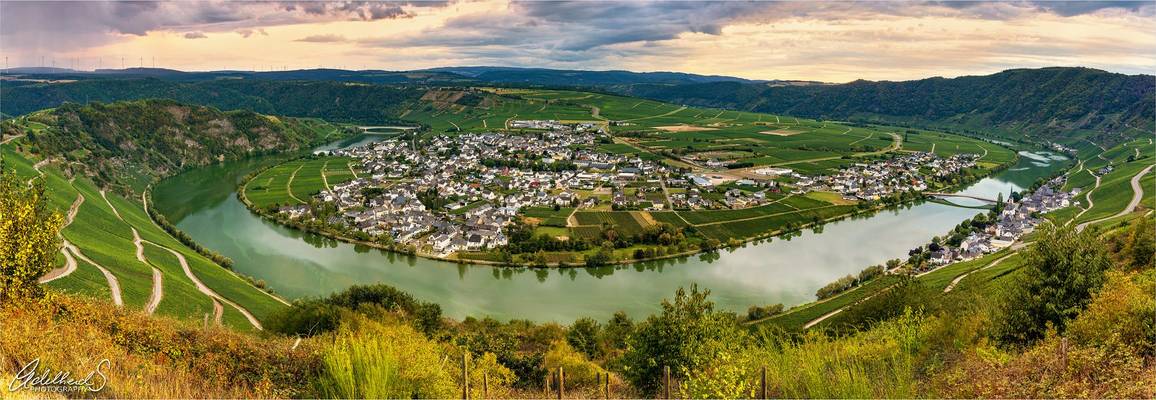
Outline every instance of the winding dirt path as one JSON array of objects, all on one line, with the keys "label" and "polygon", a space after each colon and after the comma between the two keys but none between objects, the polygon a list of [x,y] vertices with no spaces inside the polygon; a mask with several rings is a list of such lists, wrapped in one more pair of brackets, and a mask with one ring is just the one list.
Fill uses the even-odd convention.
[{"label": "winding dirt path", "polygon": [[123,307],[123,302],[121,290],[118,279],[106,268],[87,257],[75,246],[66,240],[63,245],[78,258],[96,267],[105,277],[108,283],[114,304],[119,307]]},{"label": "winding dirt path", "polygon": [[877,292],[854,302],[822,315],[804,324],[802,329],[806,330],[822,322],[823,321],[840,313],[851,307],[855,306],[892,289],[896,285],[892,285]]},{"label": "winding dirt path", "polygon": [[[283,304],[287,306],[292,306],[292,304],[286,300],[280,297],[270,293],[263,290],[258,290],[263,293],[278,302]],[[148,188],[146,191],[141,193],[141,199],[146,216],[149,210],[148,199],[146,195]],[[161,227],[154,221],[150,218],[150,222],[155,226],[163,231],[163,228]],[[165,249],[171,252],[174,250],[161,246],[151,242],[144,241]],[[183,260],[183,257],[177,257],[182,260]],[[216,302],[215,298],[213,302]]]},{"label": "winding dirt path", "polygon": [[292,183],[300,169],[305,165],[301,164],[298,168],[294,170],[294,171],[289,178],[286,184],[287,194],[292,198],[302,203],[306,203],[306,202],[295,196],[291,188]]},{"label": "winding dirt path", "polygon": [[0,140],[0,144],[6,144],[12,141],[13,140],[25,136],[22,134],[18,135],[15,135],[11,136],[1,141]]},{"label": "winding dirt path", "polygon": [[[76,270],[77,266],[76,261],[68,251],[64,245],[68,243],[65,239],[60,250],[66,258],[66,263],[63,267],[54,269],[37,280],[42,284],[67,276]],[[73,222],[78,212],[80,206],[85,200],[84,196],[78,193],[78,197],[70,207],[66,215],[66,221],[61,227],[58,233],[58,237],[63,237],[59,234]]]},{"label": "winding dirt path", "polygon": [[161,301],[163,297],[163,273],[157,268],[149,264],[144,254],[144,249],[141,238],[138,232],[134,227],[130,227],[134,237],[133,241],[136,248],[136,257],[142,263],[151,268],[152,272],[152,289],[149,300],[146,304],[145,309],[148,314],[153,314]]},{"label": "winding dirt path", "polygon": [[44,284],[69,275],[77,269],[77,263],[75,259],[67,249],[68,248],[62,246],[59,251],[65,256],[65,266],[50,271],[46,274],[38,279],[38,283]]},{"label": "winding dirt path", "polygon": [[100,192],[101,196],[117,218],[129,226],[133,236],[133,241],[135,248],[135,256],[140,262],[151,269],[152,275],[152,286],[150,296],[145,306],[146,313],[150,314],[154,314],[163,297],[163,274],[159,269],[149,263],[144,254],[144,248],[142,244],[142,240],[137,230],[126,222],[117,209],[107,198],[106,191],[102,189]]},{"label": "winding dirt path", "polygon": [[[1096,175],[1090,170],[1086,170],[1090,176],[1091,174],[1095,179],[1095,184],[1093,188],[1089,190],[1085,193],[1085,199],[1088,203],[1088,207],[1084,208],[1075,216],[1064,224],[1066,226],[1077,220],[1081,216],[1088,211],[1094,207],[1094,203],[1091,197],[1091,193],[1100,186],[1101,182],[1101,177]],[[1078,230],[1082,230],[1082,228],[1078,228]]]},{"label": "winding dirt path", "polygon": [[326,160],[326,161],[323,165],[322,169],[320,170],[322,179],[323,179],[323,183],[326,189],[326,191],[331,191],[331,188],[328,182],[327,177],[327,166],[330,160]]},{"label": "winding dirt path", "polygon": [[1150,165],[1132,177],[1130,181],[1131,187],[1133,191],[1133,197],[1127,206],[1122,210],[1116,214],[1090,221],[1085,222],[1077,226],[1077,231],[1080,232],[1089,225],[1092,224],[1119,217],[1132,213],[1137,207],[1142,199],[1143,193],[1143,189],[1140,183],[1141,178],[1153,169],[1156,165]]},{"label": "winding dirt path", "polygon": [[991,268],[999,264],[1017,253],[1017,251],[1028,245],[1024,243],[1017,243],[1010,247],[1011,251],[1010,253],[999,258],[982,267],[962,274],[953,279],[943,291],[943,293],[951,292],[962,280],[973,273]]},{"label": "winding dirt path", "polygon": [[263,330],[261,323],[246,309],[238,304],[221,296],[202,282],[193,272],[183,254],[172,249],[150,242],[146,242],[157,246],[168,251],[177,258],[185,274],[194,284],[199,291],[214,300],[214,319],[219,322],[223,311],[219,307],[219,303],[224,303],[230,305],[246,317],[246,318],[257,330]]}]

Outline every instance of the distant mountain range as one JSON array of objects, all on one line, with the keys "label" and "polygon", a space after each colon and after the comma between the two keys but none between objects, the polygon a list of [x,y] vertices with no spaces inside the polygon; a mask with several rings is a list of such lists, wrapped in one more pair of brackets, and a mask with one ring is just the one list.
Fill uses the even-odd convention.
[{"label": "distant mountain range", "polygon": [[[76,102],[163,97],[226,108],[250,108],[258,112],[328,118],[338,121],[382,122],[401,116],[393,113],[406,107],[399,103],[416,101],[422,88],[437,86],[523,86],[569,88],[598,91],[684,104],[820,118],[944,128],[965,131],[997,131],[1004,135],[1022,134],[1047,138],[1072,132],[1110,133],[1139,130],[1151,132],[1156,120],[1156,78],[1150,75],[1126,75],[1085,68],[1015,69],[989,75],[893,82],[856,81],[839,85],[804,81],[760,80],[670,72],[590,71],[480,66],[437,68],[413,71],[398,71],[317,69],[263,72],[245,71],[186,72],[166,69],[132,68],[121,70],[78,71],[56,68],[20,68],[3,71],[6,80],[0,92],[4,99],[4,115],[17,115],[71,101]],[[352,82],[378,85],[377,89],[352,90],[333,83]]]}]

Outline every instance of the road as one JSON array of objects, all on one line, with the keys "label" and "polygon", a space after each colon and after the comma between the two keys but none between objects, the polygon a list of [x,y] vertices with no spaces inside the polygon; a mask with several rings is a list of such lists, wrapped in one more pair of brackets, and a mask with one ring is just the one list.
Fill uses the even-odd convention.
[{"label": "road", "polygon": [[1095,179],[1095,183],[1094,187],[1086,192],[1085,198],[1088,203],[1088,207],[1084,208],[1075,216],[1071,219],[1065,223],[1065,226],[1069,225],[1093,207],[1094,203],[1091,197],[1091,193],[1100,186],[1101,182],[1101,177],[1096,175],[1090,170],[1086,170],[1088,174],[1093,176]]},{"label": "road", "polygon": [[1138,206],[1143,196],[1143,189],[1140,183],[1141,178],[1146,174],[1151,171],[1154,166],[1151,164],[1131,178],[1130,182],[1133,192],[1133,196],[1129,204],[1122,210],[1118,213],[1114,215],[1094,220],[1085,222],[1077,226],[1077,232],[1081,231],[1089,225],[1092,224],[1119,217],[1132,213]]}]

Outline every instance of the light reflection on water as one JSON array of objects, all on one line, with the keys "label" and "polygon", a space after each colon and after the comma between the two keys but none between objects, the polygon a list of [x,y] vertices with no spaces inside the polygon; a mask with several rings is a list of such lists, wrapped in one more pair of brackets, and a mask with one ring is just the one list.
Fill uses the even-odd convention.
[{"label": "light reflection on water", "polygon": [[[199,169],[161,183],[155,194],[157,207],[201,243],[233,259],[237,271],[263,279],[281,294],[291,298],[326,295],[355,284],[382,282],[401,288],[421,299],[440,303],[447,315],[458,318],[469,315],[566,322],[581,316],[605,318],[618,309],[639,317],[656,311],[662,298],[669,298],[677,288],[694,284],[711,289],[718,307],[741,312],[753,304],[796,304],[812,300],[816,289],[837,278],[891,258],[904,258],[908,250],[950,230],[961,221],[981,211],[927,202],[825,225],[820,235],[807,230],[790,239],[776,238],[767,243],[749,244],[741,248],[663,261],[611,267],[540,270],[460,265],[385,252],[304,233],[267,222],[249,213],[231,192],[233,183],[260,162],[247,162]],[[962,193],[989,198],[1021,188],[1061,167],[1059,162],[1041,168],[1035,155],[1021,157],[1020,165],[970,186]],[[952,199],[964,205],[984,204],[973,199]]]}]

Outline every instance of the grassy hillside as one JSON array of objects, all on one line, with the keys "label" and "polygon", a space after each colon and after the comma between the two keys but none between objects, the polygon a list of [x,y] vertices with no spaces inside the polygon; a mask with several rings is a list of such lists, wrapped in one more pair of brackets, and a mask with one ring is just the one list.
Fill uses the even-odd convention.
[{"label": "grassy hillside", "polygon": [[[284,303],[180,242],[161,229],[147,216],[139,199],[130,200],[110,192],[102,193],[92,181],[85,177],[69,177],[53,163],[33,167],[40,159],[33,155],[18,152],[24,138],[0,146],[4,168],[11,168],[21,181],[45,185],[48,207],[66,216],[73,205],[77,204],[75,216],[61,231],[62,238],[74,248],[63,249],[55,267],[65,272],[69,258],[77,263],[74,270],[45,284],[64,292],[111,300],[110,280],[102,274],[101,269],[107,270],[117,283],[124,308],[144,310],[154,295],[153,269],[161,276],[160,299],[153,313],[188,320],[218,319],[214,303],[221,304],[220,323],[246,331],[256,327],[242,314],[241,309],[251,313],[259,322],[275,310],[285,307]],[[193,276],[222,298],[218,301],[197,288]],[[141,239],[143,261],[137,257],[134,231]],[[193,277],[186,273],[174,251],[184,258]]]}]

